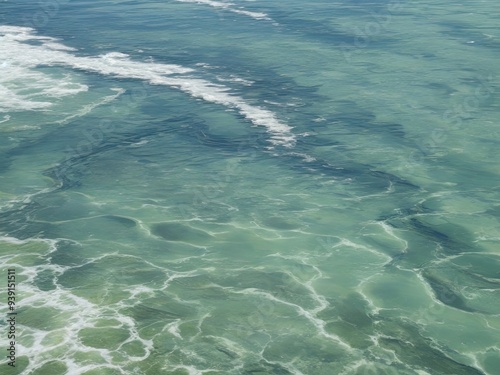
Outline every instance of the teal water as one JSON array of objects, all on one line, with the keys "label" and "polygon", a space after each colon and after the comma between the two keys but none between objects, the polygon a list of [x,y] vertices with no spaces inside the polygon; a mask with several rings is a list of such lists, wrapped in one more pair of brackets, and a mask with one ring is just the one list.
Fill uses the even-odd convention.
[{"label": "teal water", "polygon": [[[385,1],[219,1],[201,0],[129,1],[113,0],[94,2],[53,0],[37,3],[18,0],[0,2],[0,269],[17,269],[17,360],[13,369],[1,358],[2,374],[72,375],[123,374],[463,375],[500,374],[500,186],[498,64],[500,56],[499,10],[493,0],[464,3]],[[7,304],[1,305],[2,349],[7,348]]]}]

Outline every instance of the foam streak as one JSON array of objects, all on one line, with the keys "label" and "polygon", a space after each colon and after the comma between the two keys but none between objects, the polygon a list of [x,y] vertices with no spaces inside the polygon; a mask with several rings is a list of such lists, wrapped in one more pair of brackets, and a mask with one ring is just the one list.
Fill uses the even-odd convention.
[{"label": "foam streak", "polygon": [[259,12],[254,12],[248,11],[241,9],[234,8],[234,3],[209,0],[177,0],[178,2],[191,3],[201,4],[210,6],[214,8],[223,9],[233,13],[245,15],[258,20],[271,20],[267,14]]},{"label": "foam streak", "polygon": [[[290,126],[278,120],[273,112],[247,103],[244,99],[233,94],[228,87],[185,75],[195,70],[177,65],[148,62],[133,61],[125,54],[114,52],[98,56],[78,56],[71,53],[70,49],[57,42],[53,38],[34,35],[32,28],[5,26],[0,26],[0,55],[5,59],[2,64],[16,69],[21,68],[23,72],[33,72],[40,74],[32,69],[41,66],[58,66],[69,67],[73,69],[118,78],[142,80],[154,85],[162,85],[179,89],[195,97],[211,103],[222,105],[236,110],[244,117],[255,125],[265,127],[271,135],[271,143],[291,147],[295,144],[295,139]],[[47,101],[26,101],[24,97],[18,99],[27,103],[23,107],[14,96],[15,101],[7,106],[7,110],[18,108],[25,110],[40,110],[48,107],[52,104]],[[0,102],[12,96],[10,92],[6,90],[0,80]],[[87,90],[87,86],[75,87],[62,87],[65,91],[60,95],[66,95],[75,91]]]}]

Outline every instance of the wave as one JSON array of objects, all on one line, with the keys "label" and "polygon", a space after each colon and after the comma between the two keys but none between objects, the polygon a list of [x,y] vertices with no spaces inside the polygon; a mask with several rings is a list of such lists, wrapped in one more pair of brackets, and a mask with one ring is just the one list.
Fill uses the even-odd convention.
[{"label": "wave", "polygon": [[[69,67],[76,70],[119,78],[143,80],[153,85],[160,85],[176,88],[202,100],[234,109],[255,125],[265,127],[271,136],[271,143],[291,148],[295,143],[295,137],[290,126],[280,121],[272,111],[248,103],[242,98],[232,93],[227,86],[196,78],[189,74],[195,73],[194,69],[183,67],[178,65],[136,61],[130,59],[128,55],[116,52],[95,56],[79,56],[72,53],[74,49],[67,47],[50,37],[36,35],[34,30],[26,27],[0,26],[0,54],[3,58],[5,65],[15,73],[9,80],[22,80],[22,77],[30,77],[32,88],[39,85],[36,98],[59,97],[88,90],[88,86],[65,82],[49,87],[49,84],[56,84],[55,80],[33,69],[44,66],[54,66]],[[0,83],[0,111],[31,110],[44,110],[51,106],[51,102],[45,99],[31,100],[30,94],[14,93],[3,84],[4,79]]]},{"label": "wave", "polygon": [[253,12],[242,9],[232,7],[236,4],[233,3],[209,0],[177,0],[178,2],[191,3],[202,4],[221,9],[234,13],[248,16],[258,20],[266,20],[270,21],[272,20],[267,14],[259,12]]}]

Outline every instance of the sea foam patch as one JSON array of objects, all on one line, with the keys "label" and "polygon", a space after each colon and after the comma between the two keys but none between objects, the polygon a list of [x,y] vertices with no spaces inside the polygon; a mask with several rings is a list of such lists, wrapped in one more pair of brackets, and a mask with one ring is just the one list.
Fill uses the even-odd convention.
[{"label": "sea foam patch", "polygon": [[[74,95],[88,90],[88,86],[73,81],[71,75],[66,75],[62,77],[56,77],[48,74],[33,70],[25,66],[14,63],[3,62],[1,67],[2,71],[0,78],[0,113],[23,111],[41,110],[45,110],[53,105],[54,101],[61,98]],[[0,44],[0,51],[3,51]]]},{"label": "sea foam patch", "polygon": [[[151,84],[177,88],[197,98],[234,109],[255,125],[265,127],[271,135],[271,143],[288,147],[294,146],[295,140],[291,127],[280,121],[272,111],[248,103],[242,98],[232,93],[228,87],[202,79],[195,78],[191,75],[195,70],[177,65],[135,61],[130,59],[128,55],[117,52],[96,56],[80,56],[73,54],[74,50],[58,42],[53,38],[35,35],[33,29],[24,27],[0,26],[0,55],[3,59],[0,63],[14,73],[9,77],[0,79],[0,99],[6,99],[0,106],[0,112],[19,110],[44,110],[52,104],[47,98],[68,95],[87,90],[87,86],[65,81],[58,83],[43,75],[34,68],[52,66],[69,67],[76,70],[119,78],[144,80]],[[36,95],[25,94],[22,87],[27,84],[27,77],[31,77],[29,89],[35,89]],[[21,87],[17,92],[15,87]]]},{"label": "sea foam patch", "polygon": [[[53,105],[56,100],[67,96],[71,96],[88,90],[87,86],[74,81],[69,74],[61,77],[57,77],[47,73],[31,69],[30,68],[39,64],[30,59],[29,55],[25,55],[15,47],[13,43],[30,40],[39,43],[44,43],[47,49],[71,49],[55,42],[55,39],[30,35],[31,29],[12,26],[0,26],[0,68],[2,72],[0,79],[0,113],[39,110],[46,110]],[[17,52],[21,53],[14,58],[13,57]]]},{"label": "sea foam patch", "polygon": [[210,6],[216,8],[225,10],[233,13],[245,15],[255,19],[262,20],[272,20],[267,14],[260,12],[255,12],[249,11],[239,8],[234,7],[236,4],[228,2],[215,1],[211,0],[177,0],[178,2],[191,3],[202,4]]}]

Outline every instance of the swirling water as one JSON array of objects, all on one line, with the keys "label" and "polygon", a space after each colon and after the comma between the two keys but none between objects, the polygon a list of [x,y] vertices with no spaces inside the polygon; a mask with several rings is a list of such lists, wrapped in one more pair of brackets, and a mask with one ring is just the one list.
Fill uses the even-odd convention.
[{"label": "swirling water", "polygon": [[[263,374],[352,375],[499,374],[500,364],[500,213],[498,64],[500,41],[498,8],[493,0],[460,4],[394,1],[232,1],[190,0],[136,1],[108,0],[96,2],[53,0],[38,3],[18,0],[0,2],[0,263],[2,270],[17,269],[17,349],[16,368],[0,363],[4,374],[149,374]],[[2,325],[6,326],[6,302],[0,303]]]}]

